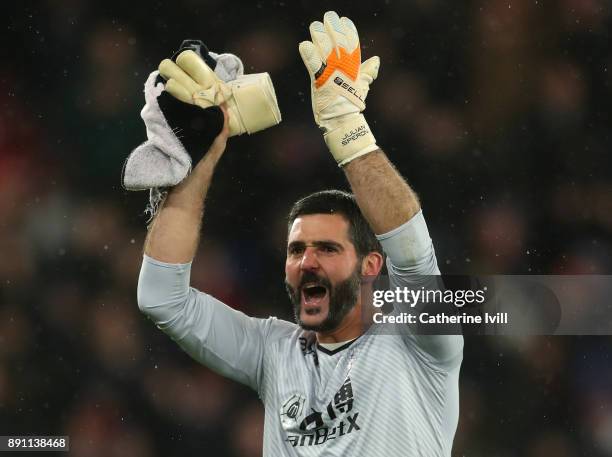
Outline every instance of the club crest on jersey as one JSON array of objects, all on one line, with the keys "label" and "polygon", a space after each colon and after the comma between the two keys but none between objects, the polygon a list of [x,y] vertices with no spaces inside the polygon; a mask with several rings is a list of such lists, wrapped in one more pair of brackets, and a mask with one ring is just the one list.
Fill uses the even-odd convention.
[{"label": "club crest on jersey", "polygon": [[309,411],[303,412],[305,400],[302,396],[294,394],[284,403],[281,409],[281,420],[284,428],[293,430],[299,421],[298,434],[288,434],[286,440],[294,447],[319,445],[361,429],[357,422],[359,413],[353,411],[354,397],[351,381],[348,376],[343,384],[325,408],[320,412],[311,407]]},{"label": "club crest on jersey", "polygon": [[281,420],[284,426],[290,427],[296,423],[297,418],[301,416],[305,400],[305,398],[298,394],[294,394],[284,403],[281,409]]}]

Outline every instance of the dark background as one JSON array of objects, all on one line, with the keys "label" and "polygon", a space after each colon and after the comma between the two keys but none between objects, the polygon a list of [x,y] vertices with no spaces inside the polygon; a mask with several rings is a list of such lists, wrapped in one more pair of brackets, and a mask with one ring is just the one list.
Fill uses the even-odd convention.
[{"label": "dark background", "polygon": [[[194,363],[136,309],[136,286],[146,225],[146,193],[129,193],[120,187],[120,172],[127,153],[146,138],[139,112],[143,104],[142,86],[148,74],[186,38],[202,38],[213,51],[239,54],[248,72],[270,72],[283,116],[282,125],[251,136],[232,138],[217,173],[208,203],[201,252],[193,266],[192,283],[252,315],[290,317],[283,281],[286,210],[295,199],[314,190],[348,185],[327,151],[311,115],[308,77],[297,51],[298,42],[308,38],[307,25],[330,8],[353,19],[360,32],[364,58],[379,54],[382,68],[368,98],[367,118],[382,148],[419,193],[443,273],[516,274],[610,274],[612,254],[611,111],[612,88],[611,11],[607,0],[384,1],[367,6],[362,2],[258,1],[102,2],[48,1],[3,4],[0,84],[0,434],[70,434],[73,456],[254,456],[261,455],[262,407],[254,394]],[[469,338],[461,378],[461,416],[453,450],[456,456],[612,456],[612,338],[606,337]]]}]

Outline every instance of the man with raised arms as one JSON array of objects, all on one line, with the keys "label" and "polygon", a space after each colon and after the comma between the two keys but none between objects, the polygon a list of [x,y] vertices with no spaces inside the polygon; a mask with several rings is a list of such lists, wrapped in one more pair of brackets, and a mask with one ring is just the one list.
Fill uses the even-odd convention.
[{"label": "man with raised arms", "polygon": [[190,268],[197,249],[206,196],[217,164],[224,152],[229,131],[226,108],[224,129],[186,179],[171,189],[150,227],[146,241],[138,289],[139,308],[196,360],[225,376],[254,388],[265,405],[264,456],[450,456],[458,419],[458,380],[464,342],[461,336],[416,335],[408,333],[382,334],[362,321],[362,291],[372,290],[370,278],[378,276],[386,259],[391,287],[420,287],[420,275],[440,275],[433,247],[417,196],[379,148],[362,114],[369,86],[378,75],[379,57],[373,57],[362,63],[357,29],[349,19],[328,11],[323,21],[310,24],[311,41],[302,42],[298,48],[311,78],[312,104],[316,123],[323,130],[326,144],[348,179],[352,192],[322,191],[298,200],[289,212],[285,283],[295,314],[295,323],[270,318],[262,319],[246,316],[211,296],[190,287]]}]

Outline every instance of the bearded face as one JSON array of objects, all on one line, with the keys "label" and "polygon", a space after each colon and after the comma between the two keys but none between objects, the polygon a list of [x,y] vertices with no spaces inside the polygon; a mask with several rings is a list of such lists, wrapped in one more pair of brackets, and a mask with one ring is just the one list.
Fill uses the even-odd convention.
[{"label": "bearded face", "polygon": [[285,280],[286,288],[293,306],[296,322],[305,329],[326,332],[336,329],[359,301],[363,259],[358,256],[349,234],[349,223],[343,216],[336,214],[313,214],[301,216],[295,219],[289,231],[285,269]]}]

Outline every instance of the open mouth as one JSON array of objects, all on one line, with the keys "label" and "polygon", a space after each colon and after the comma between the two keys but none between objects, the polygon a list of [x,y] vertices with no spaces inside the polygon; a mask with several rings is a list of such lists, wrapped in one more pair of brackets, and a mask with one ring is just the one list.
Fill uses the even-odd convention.
[{"label": "open mouth", "polygon": [[301,288],[302,296],[302,304],[304,312],[309,315],[313,315],[319,313],[321,305],[324,301],[328,295],[328,291],[326,287],[318,284],[307,284]]}]

